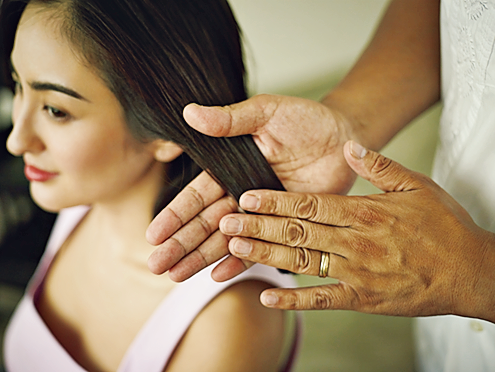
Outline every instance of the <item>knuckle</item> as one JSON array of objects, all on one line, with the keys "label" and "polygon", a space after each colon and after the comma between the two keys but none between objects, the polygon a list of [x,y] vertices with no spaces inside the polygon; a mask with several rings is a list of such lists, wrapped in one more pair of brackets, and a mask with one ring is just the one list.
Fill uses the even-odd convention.
[{"label": "knuckle", "polygon": [[285,308],[288,310],[295,310],[304,309],[304,303],[303,299],[299,293],[300,292],[294,291],[289,291],[284,294],[285,300]]},{"label": "knuckle", "polygon": [[261,239],[263,240],[272,235],[273,229],[271,225],[267,223],[264,217],[256,218],[251,218],[251,215],[239,215],[238,218],[241,222],[242,226],[242,234],[245,236],[249,236],[255,238]]},{"label": "knuckle", "polygon": [[284,292],[284,308],[288,310],[323,310],[332,308],[332,301],[329,293],[325,292],[324,287],[313,287],[315,288],[310,288],[288,291]]},{"label": "knuckle", "polygon": [[302,248],[297,248],[292,251],[295,255],[294,260],[291,260],[294,266],[292,271],[297,272],[301,274],[309,274],[311,271],[313,262],[311,258],[311,255],[308,249]]},{"label": "knuckle", "polygon": [[173,216],[179,223],[179,227],[181,227],[185,225],[185,221],[180,214],[180,213],[173,208],[168,208],[168,209]]},{"label": "knuckle", "polygon": [[260,193],[260,209],[258,210],[262,211],[267,214],[273,215],[277,215],[282,209],[283,211],[282,203],[284,202],[283,200],[279,200],[279,198],[275,195],[271,197],[263,197],[265,193]]},{"label": "knuckle", "polygon": [[355,246],[357,251],[365,258],[374,259],[378,259],[383,258],[388,256],[388,249],[382,245],[376,243],[367,238],[361,238],[356,242]]},{"label": "knuckle", "polygon": [[206,235],[209,236],[211,235],[212,231],[212,229],[207,220],[200,214],[196,217],[196,219],[198,223],[201,227]]},{"label": "knuckle", "polygon": [[196,265],[194,265],[202,269],[208,265],[208,261],[206,256],[205,253],[198,249],[189,254],[190,259],[195,261]]},{"label": "knuckle", "polygon": [[274,251],[271,249],[271,245],[268,243],[262,242],[258,242],[257,245],[257,249],[254,249],[254,252],[261,263],[266,263],[279,262],[276,259]]},{"label": "knuckle", "polygon": [[175,237],[171,237],[169,240],[169,241],[171,245],[176,247],[180,252],[181,250],[181,257],[183,257],[188,253],[186,249],[182,243],[177,239]]},{"label": "knuckle", "polygon": [[278,99],[270,94],[258,94],[248,100],[252,104],[257,108],[257,114],[254,118],[255,122],[255,127],[262,127],[272,119],[276,112],[278,107]]},{"label": "knuckle", "polygon": [[279,105],[278,98],[278,97],[269,94],[263,93],[255,96],[256,102],[262,110],[261,112],[265,115],[265,119],[269,119],[273,116]]},{"label": "knuckle", "polygon": [[382,218],[380,213],[375,206],[368,202],[362,202],[357,204],[355,209],[353,213],[356,220],[363,224],[372,226],[377,224],[381,222]]},{"label": "knuckle", "polygon": [[332,304],[332,302],[327,293],[322,290],[320,289],[322,288],[315,288],[315,291],[312,296],[311,301],[311,308],[317,310],[322,310],[331,308]]},{"label": "knuckle", "polygon": [[284,244],[294,247],[299,246],[304,246],[308,239],[307,233],[303,222],[297,219],[289,219],[284,223],[283,232],[284,240]]},{"label": "knuckle", "polygon": [[371,167],[372,174],[373,173],[377,175],[380,175],[385,172],[389,171],[389,170],[393,164],[393,161],[390,159],[380,155],[378,155],[375,159]]},{"label": "knuckle", "polygon": [[199,192],[193,187],[189,186],[185,186],[187,187],[183,190],[191,196],[190,203],[189,207],[193,208],[197,210],[203,210],[205,207],[205,203],[203,198]]},{"label": "knuckle", "polygon": [[297,217],[304,219],[313,220],[317,217],[318,213],[318,199],[313,195],[306,195],[301,196],[297,201],[295,207],[295,212]]}]

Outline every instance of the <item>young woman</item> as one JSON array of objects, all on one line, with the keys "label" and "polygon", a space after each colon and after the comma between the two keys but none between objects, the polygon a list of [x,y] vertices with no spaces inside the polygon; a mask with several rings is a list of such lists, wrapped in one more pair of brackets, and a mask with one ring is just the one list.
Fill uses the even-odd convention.
[{"label": "young woman", "polygon": [[[15,92],[12,132],[6,144],[12,154],[23,157],[33,199],[45,210],[61,211],[42,260],[9,326],[5,341],[5,359],[8,372],[27,371],[275,371],[290,368],[291,352],[283,352],[287,330],[284,312],[261,307],[258,297],[262,290],[273,285],[293,286],[291,277],[264,266],[255,266],[234,281],[214,283],[207,272],[183,283],[175,284],[166,275],[159,277],[149,273],[146,262],[152,248],[146,242],[144,233],[157,208],[170,200],[186,182],[198,173],[197,163],[212,174],[234,196],[251,187],[282,188],[249,137],[234,141],[210,139],[193,132],[183,123],[181,108],[190,101],[208,104],[227,104],[245,98],[242,57],[237,26],[225,0],[107,0],[47,0],[3,1],[0,22],[3,28]],[[237,208],[233,199],[225,208]]]}]

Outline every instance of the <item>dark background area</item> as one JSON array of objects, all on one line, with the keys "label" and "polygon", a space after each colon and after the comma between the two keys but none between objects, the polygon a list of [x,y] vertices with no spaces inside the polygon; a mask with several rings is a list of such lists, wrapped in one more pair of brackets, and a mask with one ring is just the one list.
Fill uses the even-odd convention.
[{"label": "dark background area", "polygon": [[[29,194],[29,184],[24,175],[23,169],[24,165],[22,158],[17,158],[9,154],[6,148],[6,141],[12,127],[11,120],[9,115],[12,97],[11,91],[5,87],[5,76],[0,63],[0,372],[4,372],[3,359],[3,339],[5,328],[12,313],[37,265],[45,247],[50,231],[55,219],[55,215],[43,211],[35,205]],[[0,62],[2,57],[2,51],[0,47]]]},{"label": "dark background area", "polygon": [[[7,138],[11,130],[11,123],[8,114],[11,98],[10,90],[5,87],[5,72],[0,69],[0,283],[21,287],[25,287],[44,249],[55,215],[43,211],[34,204],[29,195],[29,185],[23,174],[23,159],[14,157],[8,153],[5,146]],[[3,53],[0,49],[0,59]]]},{"label": "dark background area", "polygon": [[9,155],[5,148],[5,143],[10,127],[0,132],[0,179],[0,283],[22,287],[26,285],[44,249],[55,215],[40,210],[30,199],[28,184],[23,174],[23,160]]}]

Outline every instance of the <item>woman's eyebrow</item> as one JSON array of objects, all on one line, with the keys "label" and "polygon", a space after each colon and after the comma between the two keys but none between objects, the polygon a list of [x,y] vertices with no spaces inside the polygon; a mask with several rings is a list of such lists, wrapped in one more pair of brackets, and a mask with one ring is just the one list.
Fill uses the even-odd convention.
[{"label": "woman's eyebrow", "polygon": [[[59,84],[47,82],[37,81],[32,82],[28,82],[29,86],[34,90],[39,91],[54,91],[62,93],[70,96],[74,98],[82,100],[87,102],[91,102],[90,101],[77,92],[69,88]],[[12,60],[10,60],[10,67],[12,75],[18,76],[18,75],[13,65]]]},{"label": "woman's eyebrow", "polygon": [[48,82],[33,81],[28,83],[33,90],[40,91],[56,91],[70,96],[74,98],[89,102],[91,102],[85,98],[77,92],[73,90],[62,85]]}]

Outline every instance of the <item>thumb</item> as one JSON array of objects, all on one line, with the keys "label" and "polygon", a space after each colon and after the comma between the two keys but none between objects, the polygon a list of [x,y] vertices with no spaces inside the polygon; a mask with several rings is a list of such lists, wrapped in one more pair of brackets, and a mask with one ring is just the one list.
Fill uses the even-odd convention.
[{"label": "thumb", "polygon": [[250,134],[255,135],[260,132],[273,116],[273,107],[277,106],[277,96],[267,95],[258,95],[244,101],[230,105],[221,107],[217,106],[203,106],[193,103],[187,105],[183,111],[183,116],[186,122],[193,128],[204,134],[217,137],[229,137]]},{"label": "thumb", "polygon": [[349,165],[358,175],[367,180],[380,189],[385,192],[403,191],[407,191],[420,188],[422,186],[420,174],[408,169],[396,162],[376,152],[365,149],[360,145],[353,141],[348,141],[344,146],[344,156]]}]

